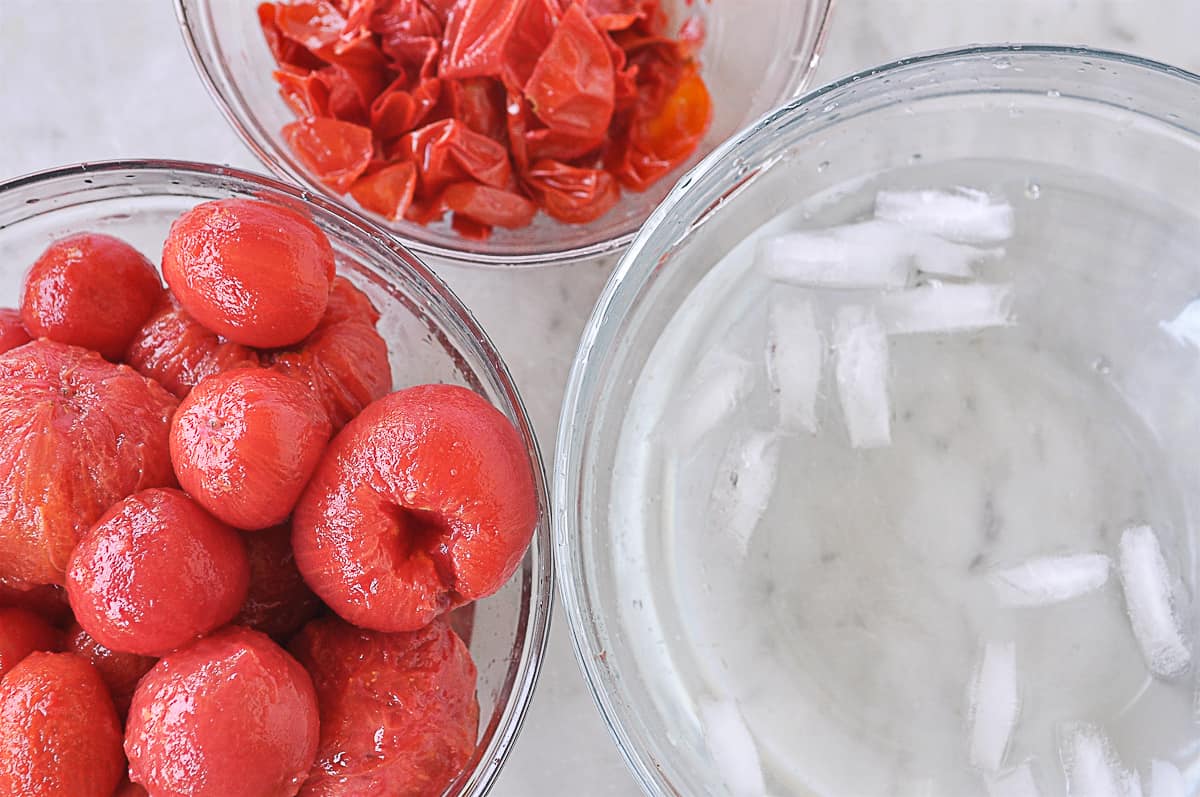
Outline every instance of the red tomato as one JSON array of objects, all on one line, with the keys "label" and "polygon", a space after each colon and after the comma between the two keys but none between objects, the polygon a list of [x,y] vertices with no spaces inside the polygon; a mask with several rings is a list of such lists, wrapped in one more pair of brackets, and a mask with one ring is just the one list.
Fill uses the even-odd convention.
[{"label": "red tomato", "polygon": [[342,617],[362,627],[385,631],[416,630],[452,607],[492,594],[512,575],[528,547],[539,513],[533,477],[525,447],[511,422],[484,399],[464,387],[427,385],[395,392],[369,406],[335,438],[294,512],[293,541],[297,565],[311,589]]},{"label": "red tomato", "polygon": [[132,783],[127,780],[124,780],[113,797],[148,797],[148,794],[144,788],[137,784]]},{"label": "red tomato", "polygon": [[339,430],[365,407],[391,390],[392,378],[387,345],[375,328],[379,315],[367,297],[344,278],[338,277],[334,282],[327,312],[317,330],[295,350],[270,354],[270,361],[274,368],[304,383],[319,398],[335,430]]},{"label": "red tomato", "polygon": [[110,236],[93,233],[80,233],[57,240],[36,261],[25,278],[21,308],[22,321],[32,335],[91,349],[110,360],[120,359],[130,341],[157,304],[163,292],[156,269],[142,254],[128,244]]},{"label": "red tomato", "polygon": [[315,759],[318,740],[318,708],[312,681],[301,665],[264,635],[235,625],[163,658],[141,681],[134,696],[125,734],[125,751],[128,756],[131,779],[156,794],[196,797],[228,797],[232,795],[263,795],[267,797],[290,797],[298,792]]},{"label": "red tomato", "polygon": [[113,506],[78,544],[71,557],[67,575],[67,592],[78,623],[98,642],[111,650],[149,656],[161,656],[230,622],[244,601],[248,590],[249,564],[239,534],[213,518],[178,489],[153,489],[136,493]]},{"label": "red tomato", "polygon": [[333,617],[311,622],[293,642],[290,648],[312,676],[321,713],[320,741],[316,761],[302,792],[304,797],[347,797],[351,795],[403,794],[409,797],[439,797],[471,760],[476,744],[479,710],[476,695],[476,669],[463,642],[441,620],[412,633],[383,634],[355,628]]},{"label": "red tomato", "polygon": [[168,454],[169,421],[177,402],[163,388],[126,367],[109,363],[91,351],[41,339],[0,355],[0,530],[0,582],[19,588],[63,583],[65,566],[78,538],[115,502],[139,489],[175,483]]},{"label": "red tomato", "polygon": [[59,632],[38,615],[24,609],[10,608],[0,608],[0,678],[31,653],[38,651],[51,651],[59,649]]},{"label": "red tomato", "polygon": [[21,320],[19,311],[7,308],[0,308],[0,354],[29,342],[31,338]]},{"label": "red tomato", "polygon": [[417,174],[415,164],[404,162],[385,167],[372,174],[359,178],[350,190],[351,195],[364,209],[394,220],[402,218],[412,202],[417,180]]},{"label": "red tomato", "polygon": [[70,653],[31,653],[0,681],[0,794],[27,797],[111,797],[121,779],[124,768],[120,724],[103,680],[87,662]]},{"label": "red tomato", "polygon": [[466,182],[452,184],[446,188],[443,196],[448,207],[456,213],[464,215],[481,224],[511,228],[520,228],[530,224],[537,210],[533,203],[519,194],[494,188],[477,183]]},{"label": "red tomato", "polygon": [[26,590],[19,590],[0,582],[0,607],[25,609],[37,615],[53,625],[60,625],[71,620],[71,613],[64,588],[57,585],[42,585]]},{"label": "red tomato", "polygon": [[325,310],[335,270],[334,252],[327,237],[312,221],[295,211],[265,202],[245,199],[228,199],[201,203],[177,218],[169,232],[163,249],[163,269],[168,285],[184,309],[207,328],[243,345],[265,348],[287,346],[298,342],[314,330]]},{"label": "red tomato", "polygon": [[363,172],[370,162],[373,152],[372,132],[369,128],[333,119],[317,117],[308,117],[284,126],[283,135],[289,146],[306,167],[315,173],[319,179],[339,193],[344,193]]},{"label": "red tomato", "polygon": [[78,623],[74,623],[66,630],[66,649],[90,662],[107,685],[119,718],[123,721],[127,715],[133,694],[139,681],[155,665],[156,659],[129,653],[116,652],[97,642]]},{"label": "red tomato", "polygon": [[522,0],[473,0],[454,6],[446,26],[443,52],[439,70],[442,77],[454,79],[497,76],[501,73],[504,46],[517,22],[524,4]]},{"label": "red tomato", "polygon": [[539,58],[533,72],[523,90],[537,116],[551,129],[581,138],[598,141],[602,139],[612,118],[615,92],[613,64],[606,41],[577,3],[567,10],[548,45]]},{"label": "red tomato", "polygon": [[331,424],[321,404],[311,390],[301,382],[276,371],[246,368],[214,376],[201,383],[182,401],[172,420],[170,443],[171,456],[179,483],[198,504],[229,525],[246,530],[264,529],[286,520],[321,456],[331,434]]},{"label": "red tomato", "polygon": [[615,206],[620,196],[616,180],[606,171],[575,167],[556,161],[544,160],[538,162],[523,176],[526,186],[552,218],[568,223],[587,223],[605,214]]},{"label": "red tomato", "polygon": [[168,293],[155,312],[135,336],[125,356],[126,362],[143,375],[154,380],[178,398],[183,398],[194,386],[207,377],[238,367],[259,365],[259,356],[253,349],[225,340],[203,326],[180,307],[175,298]]},{"label": "red tomato", "polygon": [[243,535],[250,565],[250,587],[246,600],[233,622],[267,634],[278,640],[289,637],[320,612],[321,603],[305,584],[296,566],[291,546],[291,529],[288,523],[276,527]]}]

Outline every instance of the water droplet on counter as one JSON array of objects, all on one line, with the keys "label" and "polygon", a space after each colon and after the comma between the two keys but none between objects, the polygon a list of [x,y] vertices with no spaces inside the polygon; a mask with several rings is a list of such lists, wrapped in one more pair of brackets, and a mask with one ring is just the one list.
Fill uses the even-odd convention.
[{"label": "water droplet on counter", "polygon": [[1039,183],[1033,180],[1027,180],[1024,193],[1028,199],[1035,200],[1039,198],[1041,194],[1041,188]]}]

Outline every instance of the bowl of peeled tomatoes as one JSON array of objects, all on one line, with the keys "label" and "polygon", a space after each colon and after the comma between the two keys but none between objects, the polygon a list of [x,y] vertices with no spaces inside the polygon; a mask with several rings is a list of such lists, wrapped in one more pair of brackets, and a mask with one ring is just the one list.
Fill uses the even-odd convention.
[{"label": "bowl of peeled tomatoes", "polygon": [[725,139],[805,87],[819,53],[831,0],[776,1],[750,5],[692,0],[275,0],[254,5],[196,0],[176,0],[180,23],[199,71],[234,129],[276,175],[365,213],[423,256],[468,264],[510,266],[562,263],[620,252],[682,174]]},{"label": "bowl of peeled tomatoes", "polygon": [[97,796],[160,794],[281,797],[353,794],[486,794],[516,737],[535,684],[547,636],[552,590],[545,487],[534,435],[512,380],[484,332],[446,286],[403,247],[344,208],[273,180],[226,168],[175,161],[94,163],[35,174],[0,185],[0,592],[0,794]]}]

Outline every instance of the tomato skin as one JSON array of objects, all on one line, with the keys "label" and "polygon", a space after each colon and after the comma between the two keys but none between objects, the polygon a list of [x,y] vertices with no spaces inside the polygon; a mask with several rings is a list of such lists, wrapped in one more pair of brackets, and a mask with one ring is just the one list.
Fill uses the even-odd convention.
[{"label": "tomato skin", "polygon": [[282,130],[285,140],[296,155],[320,180],[339,193],[345,193],[369,165],[374,152],[373,135],[369,128],[349,122],[328,118],[310,116],[289,124]]},{"label": "tomato skin", "polygon": [[104,682],[92,666],[72,653],[31,653],[0,681],[0,794],[27,797],[111,797],[123,775],[124,757],[121,752],[121,728]]},{"label": "tomato skin", "polygon": [[524,3],[519,0],[476,0],[472,2],[455,4],[447,21],[439,73],[442,78],[455,79],[492,76],[498,74],[502,66],[504,46],[518,21]]},{"label": "tomato skin", "polygon": [[21,305],[21,319],[32,337],[43,337],[97,351],[107,359],[115,361],[120,358],[129,342],[161,298],[162,288],[156,269],[140,252],[121,240],[98,233],[80,233],[59,239],[50,245],[32,266],[25,279]]},{"label": "tomato skin", "polygon": [[574,167],[557,161],[543,160],[536,163],[524,176],[526,186],[539,200],[542,206],[550,216],[562,222],[580,224],[592,221],[604,215],[616,205],[620,196],[618,184],[611,174],[603,170]]},{"label": "tomato skin", "polygon": [[403,162],[387,166],[372,174],[359,178],[350,189],[351,196],[365,209],[383,216],[394,221],[402,218],[411,204],[417,183],[417,174],[415,164]]},{"label": "tomato skin", "polygon": [[199,505],[225,523],[243,530],[259,530],[285,521],[318,462],[331,433],[331,423],[318,400],[305,384],[273,370],[244,368],[211,377],[196,387],[181,403],[172,420],[170,447],[175,472],[180,484]]},{"label": "tomato skin", "polygon": [[293,210],[257,200],[229,199],[202,203],[181,215],[172,225],[163,249],[163,271],[169,286],[183,308],[207,328],[239,344],[263,348],[292,345],[313,331],[325,310],[335,270],[334,254],[328,238],[311,220]]},{"label": "tomato skin", "polygon": [[236,532],[209,515],[180,490],[153,489],[136,493],[113,506],[77,545],[68,566],[67,591],[77,622],[98,642],[111,650],[147,656],[161,656],[226,624],[235,616],[248,594],[249,565],[244,545]]},{"label": "tomato skin", "polygon": [[114,651],[104,646],[91,637],[78,623],[73,623],[65,631],[66,649],[90,662],[107,685],[119,718],[123,722],[128,712],[132,696],[139,681],[155,664],[156,658]]},{"label": "tomato skin", "polygon": [[305,584],[296,566],[291,546],[291,524],[282,524],[274,528],[243,534],[250,565],[250,588],[246,599],[233,623],[266,633],[277,641],[287,639],[321,611],[322,604]]},{"label": "tomato skin", "polygon": [[0,608],[0,678],[30,654],[36,651],[51,651],[58,650],[60,645],[59,632],[39,616],[27,610],[12,608]]},{"label": "tomato skin", "polygon": [[551,129],[581,138],[598,141],[602,140],[609,126],[614,108],[615,85],[612,59],[604,38],[588,18],[580,5],[574,3],[563,16],[548,45],[539,58],[530,77],[523,90],[538,117]]},{"label": "tomato skin", "polygon": [[40,339],[0,355],[0,529],[0,583],[22,591],[43,584],[63,584],[66,565],[79,537],[116,501],[140,489],[175,484],[170,466],[167,436],[176,401],[163,388],[125,366],[113,365],[92,351]]},{"label": "tomato skin", "polygon": [[334,439],[297,506],[293,519],[293,544],[297,565],[309,587],[343,618],[361,627],[390,632],[416,630],[457,605],[495,593],[512,575],[529,545],[539,513],[532,471],[524,445],[510,421],[483,398],[464,388],[446,385],[424,385],[395,392],[371,404]]},{"label": "tomato skin", "polygon": [[72,616],[64,587],[56,585],[40,585],[24,591],[0,583],[0,607],[26,609],[57,627],[71,621]]},{"label": "tomato skin", "polygon": [[31,338],[23,324],[18,310],[6,308],[0,308],[0,354],[29,342]]},{"label": "tomato skin", "polygon": [[233,625],[161,659],[142,680],[134,695],[124,738],[131,778],[155,795],[291,797],[298,792],[315,759],[318,739],[318,706],[311,679],[298,662],[263,634]]},{"label": "tomato skin", "polygon": [[448,207],[457,214],[462,214],[484,225],[512,228],[520,228],[528,225],[532,221],[537,209],[533,203],[521,195],[473,182],[454,183],[446,188],[443,197]]},{"label": "tomato skin", "polygon": [[243,366],[258,366],[260,356],[253,349],[221,338],[187,313],[171,295],[167,294],[157,309],[136,334],[125,355],[125,362],[146,377],[152,379],[178,398],[183,398],[202,380],[212,375]]},{"label": "tomato skin", "polygon": [[476,746],[479,710],[476,695],[476,669],[463,642],[441,620],[412,633],[385,634],[357,629],[333,617],[310,622],[291,644],[290,649],[311,674],[321,709],[321,739],[315,765],[301,793],[305,797],[364,797],[382,794],[427,797],[439,797],[470,761]]}]

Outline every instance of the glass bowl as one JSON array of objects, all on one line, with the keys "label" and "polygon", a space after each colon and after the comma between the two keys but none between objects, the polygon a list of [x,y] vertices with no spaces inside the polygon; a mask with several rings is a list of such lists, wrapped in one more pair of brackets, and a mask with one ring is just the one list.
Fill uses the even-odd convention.
[{"label": "glass bowl", "polygon": [[428,226],[390,221],[359,208],[352,198],[336,196],[299,163],[280,135],[281,128],[295,117],[280,97],[272,73],[275,66],[260,29],[254,4],[208,0],[176,0],[178,18],[196,65],[215,100],[236,131],[273,173],[371,217],[419,254],[471,265],[512,266],[563,263],[615,252],[627,246],[638,228],[682,173],[734,132],[801,90],[816,65],[831,0],[755,0],[749,3],[694,3],[690,0],[669,0],[663,5],[678,18],[697,13],[705,18],[709,38],[700,54],[704,75],[714,99],[714,120],[693,158],[643,194],[626,192],[617,207],[600,219],[587,225],[562,225],[540,214],[532,225],[520,230],[497,230],[486,242],[462,240],[446,223]]},{"label": "glass bowl", "polygon": [[553,592],[553,578],[546,493],[536,440],[519,395],[502,360],[469,311],[436,275],[390,237],[342,208],[271,179],[225,167],[173,161],[130,161],[84,164],[33,174],[0,184],[0,306],[16,306],[25,270],[53,239],[84,230],[108,233],[129,241],[157,263],[170,222],[183,211],[204,200],[232,197],[250,197],[301,208],[327,233],[337,254],[338,271],[367,293],[381,313],[379,328],[388,344],[396,387],[429,382],[459,383],[483,394],[512,420],[524,440],[537,480],[542,517],[531,546],[518,571],[497,594],[477,603],[469,647],[479,672],[480,734],[476,756],[447,794],[480,795],[487,794],[516,738],[533,692],[548,635]]},{"label": "glass bowl", "polygon": [[[1117,53],[1039,46],[996,46],[909,58],[841,80],[782,107],[720,147],[678,184],[644,226],[611,277],[585,329],[564,400],[553,477],[555,543],[561,590],[579,661],[618,745],[647,794],[762,794],[806,795],[983,795],[986,777],[966,763],[971,672],[989,633],[1015,640],[1021,714],[1007,751],[1008,767],[1024,761],[1046,797],[1064,789],[1055,748],[1076,720],[1102,723],[1128,768],[1172,760],[1192,789],[1200,783],[1193,711],[1194,672],[1175,682],[1150,678],[1125,617],[1117,572],[1093,595],[1038,610],[996,609],[984,575],[1033,556],[1096,550],[1118,561],[1118,540],[1128,526],[1150,523],[1160,538],[1181,624],[1193,628],[1195,573],[1200,386],[1200,271],[1200,76]],[[976,188],[1011,204],[1016,234],[979,267],[979,279],[1012,284],[1014,325],[979,332],[890,338],[891,447],[861,452],[849,446],[828,363],[818,435],[771,432],[778,410],[766,389],[766,303],[787,290],[754,270],[755,239],[781,229],[815,229],[868,218],[879,189],[952,189]],[[733,545],[710,496],[778,472],[755,527]],[[769,441],[726,471],[717,469],[724,442],[761,423]],[[680,443],[688,427],[676,418],[712,421],[708,437]],[[759,349],[735,349],[744,333]]]}]

